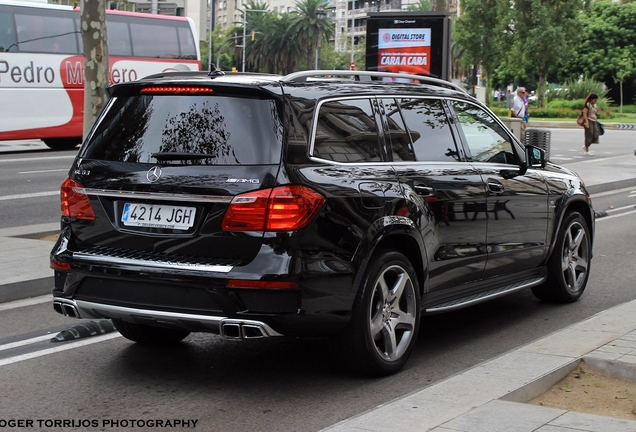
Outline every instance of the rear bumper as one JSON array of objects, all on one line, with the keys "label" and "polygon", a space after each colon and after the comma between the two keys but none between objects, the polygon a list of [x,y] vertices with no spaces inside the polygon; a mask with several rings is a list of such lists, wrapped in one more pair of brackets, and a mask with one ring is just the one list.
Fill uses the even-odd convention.
[{"label": "rear bumper", "polygon": [[55,297],[53,301],[54,310],[64,315],[76,318],[107,319],[119,319],[133,323],[163,327],[176,328],[192,331],[204,331],[219,334],[230,339],[246,339],[283,336],[265,323],[253,320],[246,320],[232,319],[221,316],[212,316],[148,310],[127,307],[123,307]]}]

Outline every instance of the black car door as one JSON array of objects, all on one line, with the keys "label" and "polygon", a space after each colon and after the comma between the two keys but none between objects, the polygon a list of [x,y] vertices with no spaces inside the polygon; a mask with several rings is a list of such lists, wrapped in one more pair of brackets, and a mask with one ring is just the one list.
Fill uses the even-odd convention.
[{"label": "black car door", "polygon": [[486,261],[486,218],[484,214],[475,218],[469,208],[473,203],[484,202],[486,198],[481,176],[473,166],[467,162],[462,149],[458,147],[442,100],[438,98],[403,98],[381,98],[385,114],[385,127],[393,165],[408,201],[412,207],[411,216],[418,225],[425,243],[428,260],[430,299],[452,296],[460,293],[462,284],[481,279]]},{"label": "black car door", "polygon": [[540,265],[547,252],[548,202],[548,189],[543,177],[538,171],[531,169],[524,173],[520,166],[523,149],[510,134],[493,115],[478,105],[464,101],[450,100],[449,104],[454,112],[462,141],[465,145],[470,164],[481,175],[486,186],[486,205],[474,209],[474,217],[485,217],[487,221],[487,236],[488,260],[484,274],[485,278],[518,272],[531,269]]}]

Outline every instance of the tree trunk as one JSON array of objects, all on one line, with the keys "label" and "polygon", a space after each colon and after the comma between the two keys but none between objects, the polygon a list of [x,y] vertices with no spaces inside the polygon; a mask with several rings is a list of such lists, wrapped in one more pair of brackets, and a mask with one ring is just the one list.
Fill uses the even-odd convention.
[{"label": "tree trunk", "polygon": [[104,0],[81,0],[81,34],[84,52],[84,111],[83,136],[86,136],[106,101],[106,89],[109,84],[109,66],[106,27],[106,13]]}]

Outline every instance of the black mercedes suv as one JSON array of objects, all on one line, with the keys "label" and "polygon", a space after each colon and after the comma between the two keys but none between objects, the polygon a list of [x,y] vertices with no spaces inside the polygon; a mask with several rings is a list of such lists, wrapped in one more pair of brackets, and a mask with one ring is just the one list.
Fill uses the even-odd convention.
[{"label": "black mercedes suv", "polygon": [[[209,332],[236,339],[275,337],[332,337],[345,361],[357,371],[381,376],[399,371],[415,345],[421,314],[449,311],[528,288],[543,301],[574,302],[583,294],[589,275],[595,216],[584,183],[575,173],[546,161],[544,149],[523,145],[486,107],[454,84],[432,78],[373,72],[305,71],[285,76],[211,73],[167,73],[109,87],[110,98],[80,150],[61,189],[61,234],[50,256],[55,275],[53,307],[57,312],[76,318],[109,318],[124,337],[145,344],[178,343],[191,332]],[[411,78],[413,83],[384,82],[385,77]]]}]

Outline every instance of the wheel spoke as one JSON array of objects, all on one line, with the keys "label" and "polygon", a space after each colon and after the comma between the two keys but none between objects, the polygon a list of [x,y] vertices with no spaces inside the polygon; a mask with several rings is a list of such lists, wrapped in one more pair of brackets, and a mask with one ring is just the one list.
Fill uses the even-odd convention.
[{"label": "wheel spoke", "polygon": [[393,360],[396,358],[397,348],[397,339],[395,331],[392,327],[390,322],[387,322],[383,328],[382,332],[384,352],[389,360]]},{"label": "wheel spoke", "polygon": [[575,238],[570,237],[570,249],[572,252],[577,251],[580,247],[582,243],[585,236],[585,231],[579,227],[577,227],[577,231],[574,237]]},{"label": "wheel spoke", "polygon": [[371,337],[375,340],[377,340],[384,328],[384,323],[382,309],[380,309],[371,320],[371,329],[370,327]]}]

